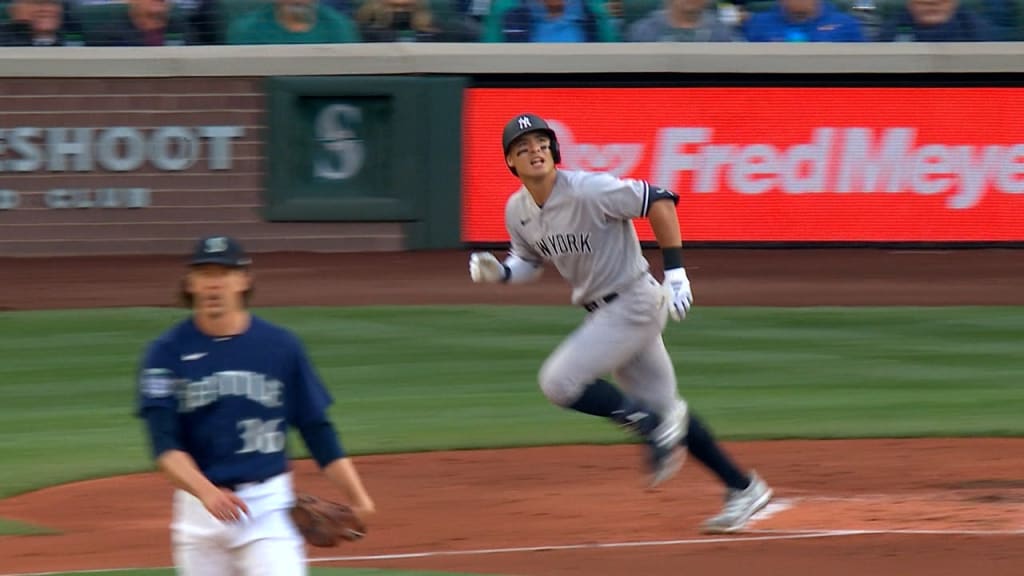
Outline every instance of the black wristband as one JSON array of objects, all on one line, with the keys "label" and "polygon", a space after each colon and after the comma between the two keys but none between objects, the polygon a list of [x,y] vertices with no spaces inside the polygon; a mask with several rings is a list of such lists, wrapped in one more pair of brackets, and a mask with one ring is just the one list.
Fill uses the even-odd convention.
[{"label": "black wristband", "polygon": [[666,270],[681,268],[683,267],[682,248],[678,247],[662,248],[662,253],[664,268]]},{"label": "black wristband", "polygon": [[511,277],[511,268],[507,264],[503,264],[503,277],[501,281],[503,283],[507,283]]}]

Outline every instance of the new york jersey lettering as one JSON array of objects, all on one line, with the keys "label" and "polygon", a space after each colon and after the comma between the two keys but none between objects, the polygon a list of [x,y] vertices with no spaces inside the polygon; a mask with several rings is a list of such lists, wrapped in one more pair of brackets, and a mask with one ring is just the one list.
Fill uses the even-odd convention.
[{"label": "new york jersey lettering", "polygon": [[549,259],[555,256],[559,256],[571,254],[592,254],[591,233],[571,233],[569,234],[551,234],[539,240],[536,244],[537,251],[545,257]]}]

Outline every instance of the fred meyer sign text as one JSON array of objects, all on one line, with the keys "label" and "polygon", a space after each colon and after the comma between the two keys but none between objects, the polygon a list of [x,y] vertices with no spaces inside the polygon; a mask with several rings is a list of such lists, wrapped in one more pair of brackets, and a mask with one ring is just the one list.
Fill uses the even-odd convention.
[{"label": "fred meyer sign text", "polygon": [[[677,212],[685,241],[885,241],[1024,241],[1024,127],[1014,120],[1024,112],[1024,88],[797,88],[470,88],[465,113],[462,239],[471,242],[505,242],[504,202],[521,184],[509,174],[496,142],[505,123],[515,110],[530,110],[545,118],[558,135],[564,168],[607,171],[621,178],[638,178],[679,193]],[[634,223],[641,240],[655,240],[648,222],[638,218]]]}]

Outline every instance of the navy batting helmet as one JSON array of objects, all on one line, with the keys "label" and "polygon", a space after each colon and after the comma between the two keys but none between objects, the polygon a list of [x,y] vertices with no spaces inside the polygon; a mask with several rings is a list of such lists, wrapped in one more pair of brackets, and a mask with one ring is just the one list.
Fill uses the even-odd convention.
[{"label": "navy batting helmet", "polygon": [[[512,142],[519,137],[530,132],[543,132],[550,140],[550,148],[555,165],[561,162],[560,151],[556,135],[544,119],[532,113],[526,113],[515,116],[507,123],[503,132],[503,151],[507,158]],[[509,167],[513,174],[517,173],[514,167]]]}]

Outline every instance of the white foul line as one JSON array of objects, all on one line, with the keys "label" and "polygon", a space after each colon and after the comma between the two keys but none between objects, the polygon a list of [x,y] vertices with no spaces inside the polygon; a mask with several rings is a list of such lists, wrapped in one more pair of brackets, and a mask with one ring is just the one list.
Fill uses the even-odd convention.
[{"label": "white foul line", "polygon": [[[835,537],[849,535],[847,531],[816,531],[818,532],[778,533],[750,536],[729,536],[687,539],[600,543],[587,543],[573,544],[462,550],[417,552],[358,556],[344,556],[311,558],[308,562],[334,562],[380,560],[407,559],[433,557],[479,555],[551,551],[668,546],[764,541]],[[28,575],[9,575],[13,576],[30,576]]]},{"label": "white foul line", "polygon": [[4,574],[0,574],[0,576],[54,576],[103,573],[129,572],[136,572],[158,570],[164,570],[171,567],[138,567],[134,568],[115,568],[105,569],[69,570],[50,572],[14,573]]},{"label": "white foul line", "polygon": [[[1024,536],[1024,530],[1008,531],[934,530],[866,530],[860,529],[838,530],[761,530],[748,528],[743,531],[751,536],[725,536],[687,539],[574,544],[459,550],[443,550],[403,553],[309,558],[307,563],[342,562],[413,559],[421,558],[539,552],[550,551],[583,550],[690,545],[811,539],[869,535],[967,535],[990,536]],[[132,571],[165,570],[173,567],[138,567],[22,573],[4,573],[0,576],[54,576],[66,574],[89,574]]]},{"label": "white foul line", "polygon": [[[845,529],[841,530],[832,530],[824,531],[830,533],[835,532],[839,535],[851,536],[866,535],[928,535],[951,536],[1024,536],[1024,530],[986,530],[952,529],[948,530],[940,529]],[[822,534],[823,530],[808,529],[804,530],[796,529],[789,530],[761,529],[745,529],[746,532],[769,535],[774,534],[795,535],[799,534],[816,535]]]},{"label": "white foul line", "polygon": [[[800,532],[788,533],[780,532],[750,536],[730,536],[669,540],[569,544],[565,545],[548,545],[460,550],[442,550],[386,554],[308,558],[307,563],[311,563],[411,559],[437,557],[462,556],[573,550],[626,548],[633,547],[649,547],[739,542],[791,540],[843,536],[847,534],[843,531],[822,531],[818,532]],[[53,576],[67,574],[90,574],[104,572],[138,571],[164,569],[169,567],[159,568],[119,568],[71,571],[19,573],[7,573],[0,576]]]}]

